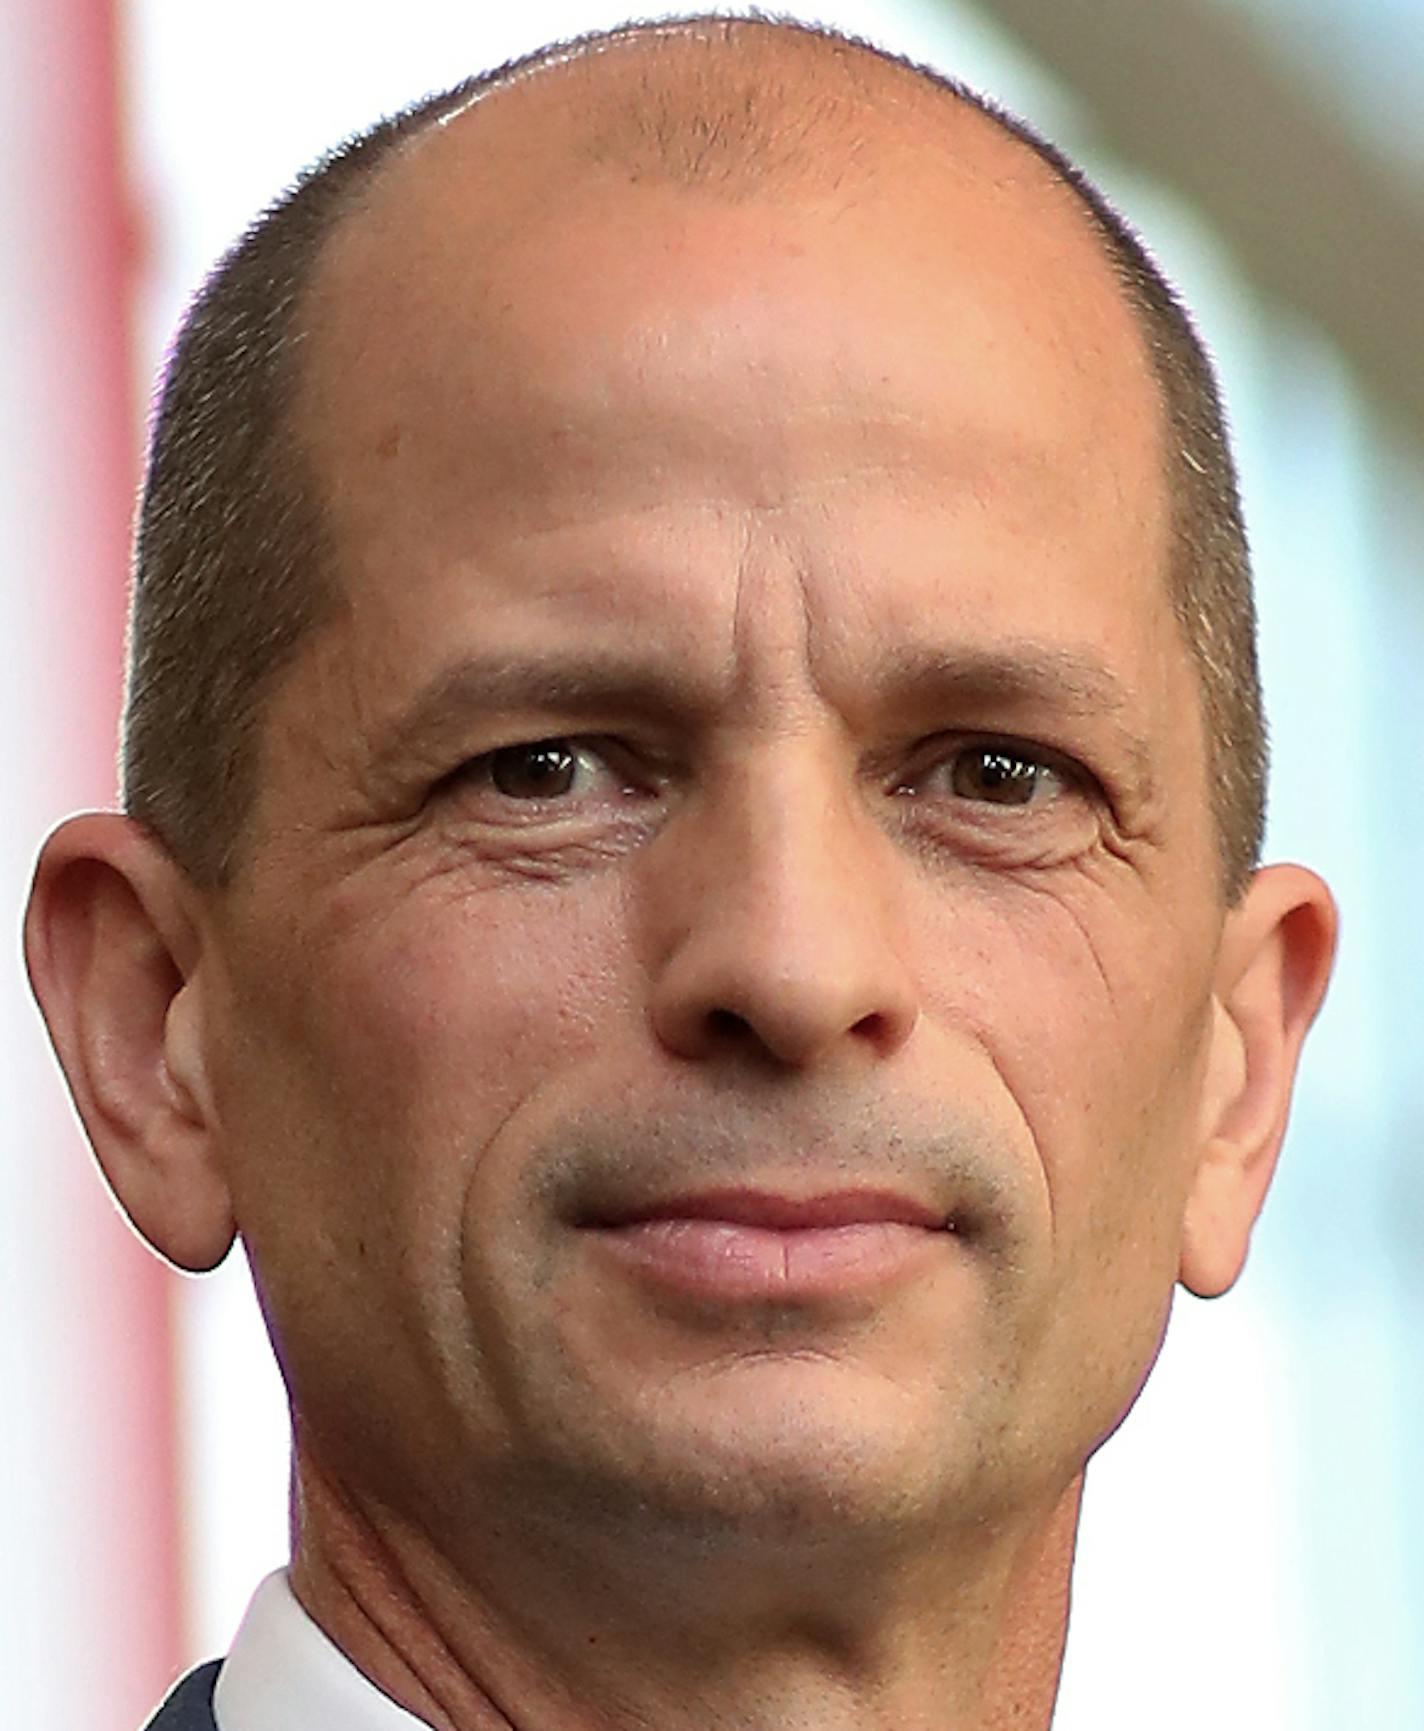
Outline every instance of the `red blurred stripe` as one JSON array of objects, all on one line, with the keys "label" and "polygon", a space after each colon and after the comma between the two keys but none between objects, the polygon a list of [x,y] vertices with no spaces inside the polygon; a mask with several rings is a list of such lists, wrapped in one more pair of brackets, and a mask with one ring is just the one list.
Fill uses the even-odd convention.
[{"label": "red blurred stripe", "polygon": [[[42,219],[50,397],[45,409],[65,500],[52,540],[56,567],[46,576],[65,597],[67,684],[62,748],[77,782],[105,801],[112,790],[131,509],[137,472],[136,399],[130,335],[137,229],[125,177],[116,8],[106,0],[26,0],[43,85],[34,112],[44,173]],[[171,1303],[176,1283],[136,1242],[108,1203],[80,1150],[66,1145],[51,1164],[63,1193],[64,1267],[81,1271],[68,1325],[75,1385],[64,1392],[73,1427],[64,1449],[85,1562],[75,1586],[75,1633],[85,1666],[103,1692],[103,1724],[136,1724],[169,1680],[182,1658]]]}]

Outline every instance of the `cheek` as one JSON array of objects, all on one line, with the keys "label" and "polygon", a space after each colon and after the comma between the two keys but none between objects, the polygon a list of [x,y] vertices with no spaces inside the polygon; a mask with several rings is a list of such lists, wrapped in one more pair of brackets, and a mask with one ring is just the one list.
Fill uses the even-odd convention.
[{"label": "cheek", "polygon": [[402,896],[371,896],[369,914],[350,897],[330,897],[319,921],[258,924],[230,947],[242,967],[226,979],[216,1033],[216,1091],[238,1218],[285,1371],[307,1414],[332,1437],[360,1431],[376,1380],[388,1398],[438,1428],[449,1416],[440,1388],[442,1353],[456,1359],[469,1343],[460,1272],[470,1214],[498,1215],[517,1176],[514,1160],[485,1157],[517,1115],[605,1044],[618,940],[616,903],[604,896],[578,908],[537,889],[495,897],[431,887]]},{"label": "cheek", "polygon": [[1172,927],[1158,907],[1093,893],[1081,882],[1064,891],[1000,883],[957,907],[940,955],[957,957],[962,973],[946,965],[936,987],[941,1015],[964,1026],[989,1055],[1004,1096],[1022,1122],[1039,1165],[1044,1253],[1024,1334],[1023,1397],[1041,1414],[1045,1446],[1066,1451],[1048,1462],[1051,1472],[1074,1470],[1130,1409],[1159,1350],[1177,1272],[1182,1211],[1196,1153],[1196,1100],[1202,1077],[1210,1010],[1209,977],[1201,960],[1207,937]]},{"label": "cheek", "polygon": [[1197,1105],[1210,1022],[1209,934],[1165,918],[1158,900],[1110,893],[1085,877],[1046,873],[1042,880],[998,880],[957,904],[938,953],[949,960],[927,990],[943,1017],[964,1024],[983,1046],[1033,1142],[1041,1168],[1059,1272],[1111,1267],[1171,1284],[1183,1200],[1195,1161]]},{"label": "cheek", "polygon": [[390,904],[386,916],[333,946],[328,1002],[316,1010],[307,1043],[333,1070],[347,1070],[371,1105],[398,1114],[423,1135],[448,1134],[476,1147],[530,1093],[606,1038],[620,974],[620,913],[611,887],[594,883],[554,890],[538,885],[484,894],[452,883]]},{"label": "cheek", "polygon": [[368,1226],[385,1240],[445,1232],[487,1144],[530,1097],[606,1040],[619,946],[617,899],[588,885],[577,894],[534,886],[493,896],[434,880],[397,895],[386,885],[361,897],[348,892],[330,898],[319,921],[279,931],[269,922],[232,947],[244,962],[230,987],[219,1041],[219,1099],[250,1217],[289,1208],[349,1234]]}]

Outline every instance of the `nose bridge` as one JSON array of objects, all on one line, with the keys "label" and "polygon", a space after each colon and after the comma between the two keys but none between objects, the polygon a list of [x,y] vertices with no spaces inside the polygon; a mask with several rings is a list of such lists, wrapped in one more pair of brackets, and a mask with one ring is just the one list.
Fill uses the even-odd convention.
[{"label": "nose bridge", "polygon": [[809,1064],[834,1051],[855,1049],[884,1056],[904,1042],[918,1018],[918,1003],[894,918],[893,848],[861,805],[848,775],[824,743],[803,737],[756,743],[729,761],[700,796],[665,864],[665,945],[653,992],[653,1021],[664,1044],[687,1056],[705,1056],[727,1043],[758,1047],[785,1065]]},{"label": "nose bridge", "polygon": [[791,949],[814,936],[817,951],[847,929],[839,907],[857,876],[858,855],[865,849],[864,819],[850,809],[851,801],[820,753],[797,742],[751,751],[730,769],[703,811],[700,849],[709,863],[720,858],[722,867],[705,887],[713,900],[707,911],[727,919],[746,920],[766,944],[779,937],[775,949]]}]

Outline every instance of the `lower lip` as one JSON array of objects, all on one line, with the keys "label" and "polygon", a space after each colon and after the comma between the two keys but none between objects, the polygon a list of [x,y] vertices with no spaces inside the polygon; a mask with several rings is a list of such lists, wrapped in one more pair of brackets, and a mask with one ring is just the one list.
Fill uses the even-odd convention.
[{"label": "lower lip", "polygon": [[866,1222],[827,1227],[776,1229],[719,1220],[683,1218],[650,1220],[623,1226],[591,1229],[612,1254],[633,1271],[661,1285],[694,1296],[717,1300],[804,1301],[862,1293],[914,1274],[956,1242],[952,1231],[892,1222]]}]

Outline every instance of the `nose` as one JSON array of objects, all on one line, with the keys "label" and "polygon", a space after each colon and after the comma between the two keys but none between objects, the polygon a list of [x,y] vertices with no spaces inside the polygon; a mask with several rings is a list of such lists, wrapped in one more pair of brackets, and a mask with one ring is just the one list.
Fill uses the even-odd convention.
[{"label": "nose", "polygon": [[662,959],[652,987],[651,1016],[658,1039],[673,1053],[693,1060],[740,1051],[796,1069],[846,1058],[878,1059],[890,1056],[909,1039],[921,1007],[896,920],[896,881],[904,859],[851,791],[826,774],[787,763],[776,770],[749,766],[686,820],[673,820],[679,835],[660,837],[659,880],[652,890]]}]

